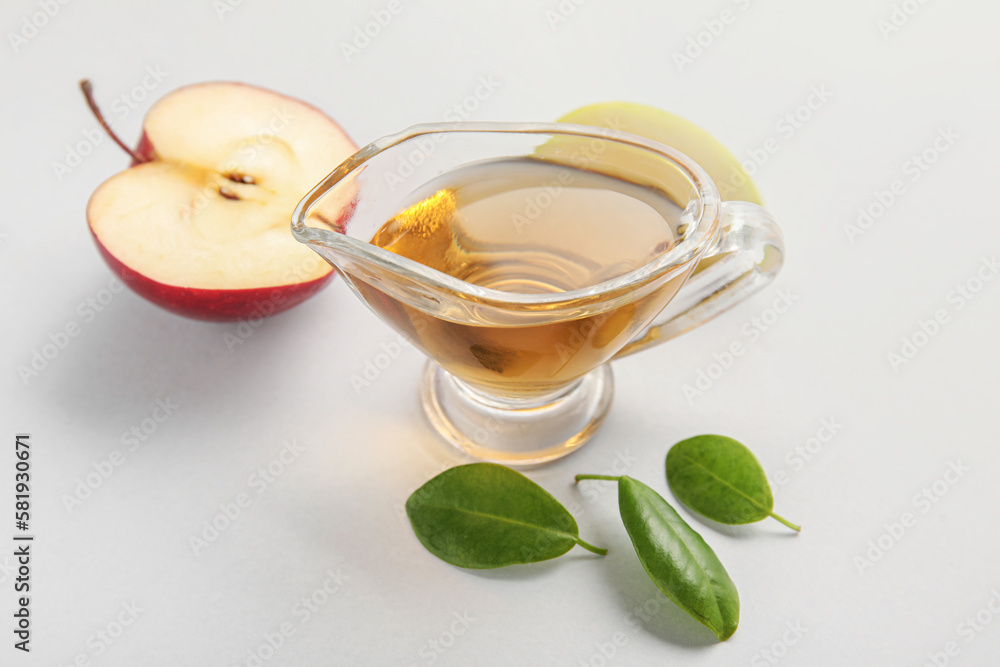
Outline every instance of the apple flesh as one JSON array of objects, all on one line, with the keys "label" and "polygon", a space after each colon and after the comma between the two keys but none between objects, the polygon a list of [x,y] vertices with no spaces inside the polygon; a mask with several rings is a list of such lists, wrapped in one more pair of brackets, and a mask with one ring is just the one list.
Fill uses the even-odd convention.
[{"label": "apple flesh", "polygon": [[[181,88],[160,99],[144,118],[142,139],[132,155],[134,165],[103,183],[93,194],[87,206],[88,223],[104,260],[133,290],[149,300],[176,313],[200,319],[230,321],[275,314],[296,305],[322,288],[333,276],[332,267],[290,234],[290,216],[300,197],[358,148],[333,120],[312,106],[258,87],[235,83],[204,83]],[[315,211],[311,224],[341,230],[353,211],[354,201],[351,197],[325,202]]]},{"label": "apple flesh", "polygon": [[559,118],[558,122],[581,124],[623,131],[665,144],[678,150],[690,157],[704,169],[716,183],[723,200],[746,201],[762,205],[761,197],[754,184],[740,163],[721,142],[700,126],[679,116],[651,106],[626,102],[602,102],[580,108]]}]

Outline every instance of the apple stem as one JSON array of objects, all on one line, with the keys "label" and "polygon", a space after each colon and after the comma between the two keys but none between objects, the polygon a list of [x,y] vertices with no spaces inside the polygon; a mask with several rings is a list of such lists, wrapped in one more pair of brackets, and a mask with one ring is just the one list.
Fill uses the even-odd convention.
[{"label": "apple stem", "polygon": [[141,163],[148,162],[149,158],[143,157],[127,146],[116,134],[109,126],[94,99],[93,94],[93,87],[91,83],[87,78],[80,81],[80,86],[89,107],[101,126],[114,142],[132,158],[135,163]]}]

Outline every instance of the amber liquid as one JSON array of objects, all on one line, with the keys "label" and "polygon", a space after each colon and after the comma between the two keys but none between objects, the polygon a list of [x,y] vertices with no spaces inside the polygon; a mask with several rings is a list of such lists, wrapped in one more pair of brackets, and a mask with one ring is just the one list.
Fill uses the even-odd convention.
[{"label": "amber liquid", "polygon": [[[488,161],[450,172],[416,194],[414,203],[379,228],[371,243],[469,283],[511,293],[530,294],[562,292],[589,287],[640,268],[673,246],[681,210],[662,193],[595,172],[525,158]],[[356,285],[370,305],[428,355],[462,380],[493,392],[517,397],[552,393],[606,361],[634,337],[658,314],[678,289],[683,277],[640,288],[636,296],[612,307],[579,299],[579,306],[552,315],[545,323],[506,321],[502,327],[487,322],[455,321],[409,306],[360,281]]]}]

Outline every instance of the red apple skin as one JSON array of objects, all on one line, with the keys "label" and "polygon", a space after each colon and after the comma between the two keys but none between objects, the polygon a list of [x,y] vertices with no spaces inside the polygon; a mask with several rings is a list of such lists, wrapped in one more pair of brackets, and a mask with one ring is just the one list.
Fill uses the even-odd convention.
[{"label": "red apple skin", "polygon": [[319,291],[330,282],[336,272],[332,271],[322,277],[306,282],[247,289],[203,289],[168,285],[151,279],[126,266],[107,250],[97,237],[92,233],[99,252],[113,272],[130,288],[144,298],[176,314],[205,321],[230,322],[266,317],[282,312],[300,303]]},{"label": "red apple skin", "polygon": [[156,159],[156,153],[154,148],[147,135],[144,130],[141,136],[138,144],[135,150],[136,155],[142,158],[142,161],[134,159],[130,165],[131,168],[146,161],[150,161]]}]

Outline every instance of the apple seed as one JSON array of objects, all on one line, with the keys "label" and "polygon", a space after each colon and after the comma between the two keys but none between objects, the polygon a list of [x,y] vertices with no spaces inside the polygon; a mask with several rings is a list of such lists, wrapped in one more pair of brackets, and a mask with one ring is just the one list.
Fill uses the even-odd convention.
[{"label": "apple seed", "polygon": [[230,200],[240,200],[241,198],[234,192],[225,186],[219,186],[218,193],[223,197]]}]

